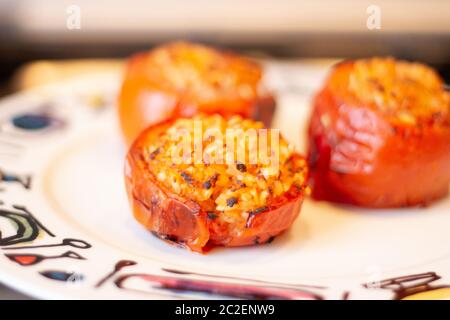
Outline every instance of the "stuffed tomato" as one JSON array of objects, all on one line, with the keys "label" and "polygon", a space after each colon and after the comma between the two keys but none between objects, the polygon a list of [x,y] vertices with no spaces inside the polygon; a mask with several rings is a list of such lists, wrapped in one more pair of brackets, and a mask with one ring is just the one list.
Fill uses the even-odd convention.
[{"label": "stuffed tomato", "polygon": [[[261,145],[263,123],[235,116],[227,119],[219,115],[199,115],[192,118],[173,119],[150,127],[140,134],[129,150],[126,161],[125,174],[127,192],[135,218],[152,233],[163,239],[198,252],[204,252],[213,246],[243,246],[261,244],[272,241],[275,236],[290,227],[299,214],[304,196],[308,189],[306,186],[307,172],[306,160],[294,151],[292,147],[280,136],[277,141],[270,138],[274,134],[271,130],[263,141],[269,141],[268,146],[264,151],[269,155],[276,154],[277,158],[260,161],[261,157],[251,159],[256,145]],[[244,132],[256,133],[255,145],[236,140],[234,149],[230,149],[230,141],[224,138],[230,134],[231,130],[236,130],[240,134]],[[244,143],[246,161],[239,157],[238,147],[242,147]],[[200,145],[202,152],[199,158],[195,158],[191,155],[197,152]],[[195,137],[197,129],[204,133],[200,138]]]},{"label": "stuffed tomato", "polygon": [[244,117],[262,121],[269,127],[275,107],[275,102],[272,96],[261,86],[262,70],[260,65],[254,62],[230,53],[223,52],[201,45],[178,42],[158,47],[148,52],[136,54],[129,61],[119,97],[119,119],[125,139],[129,144],[135,139],[140,132],[148,126],[175,117],[190,117],[200,112],[212,114],[217,113],[227,117],[235,114]]},{"label": "stuffed tomato", "polygon": [[313,190],[312,194],[315,199],[332,201],[367,207],[397,207],[423,205],[447,195],[450,178],[450,97],[444,86],[443,82],[433,69],[421,64],[398,61],[391,58],[374,58],[365,60],[346,61],[335,66],[315,100],[309,128],[309,146],[308,159]]}]

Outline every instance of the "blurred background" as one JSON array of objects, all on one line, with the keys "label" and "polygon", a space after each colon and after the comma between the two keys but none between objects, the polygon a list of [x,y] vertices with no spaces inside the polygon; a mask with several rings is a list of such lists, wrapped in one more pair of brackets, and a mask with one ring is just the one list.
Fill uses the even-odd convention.
[{"label": "blurred background", "polygon": [[[83,71],[83,65],[70,63],[61,65],[39,65],[40,68],[34,68],[33,81],[29,81],[29,73],[17,75],[17,71],[31,62],[43,60],[58,61],[70,59],[101,59],[122,58],[136,51],[146,49],[161,42],[178,39],[191,40],[233,49],[256,55],[284,58],[337,58],[387,55],[429,63],[438,69],[448,82],[450,77],[450,0],[399,0],[395,1],[381,0],[341,0],[283,0],[273,1],[265,0],[253,1],[233,0],[221,1],[199,0],[190,1],[176,0],[155,1],[147,0],[69,0],[0,0],[0,95],[34,84],[40,76],[44,82],[61,72],[67,75]],[[105,68],[118,60],[95,61],[87,64],[87,68]],[[379,27],[369,27],[367,23],[374,10],[379,10]]]},{"label": "blurred background", "polygon": [[[236,0],[219,1],[207,0],[166,0],[162,1],[140,0],[119,1],[115,0],[0,0],[0,96],[42,84],[72,77],[84,73],[121,68],[125,57],[136,51],[147,49],[162,42],[173,40],[190,40],[232,49],[262,58],[297,59],[350,58],[386,55],[428,63],[437,69],[450,84],[450,1],[446,0],[373,0],[369,1],[359,0],[279,0],[275,1],[263,0],[254,1]],[[19,294],[8,290],[0,286],[0,298],[24,298]]]}]

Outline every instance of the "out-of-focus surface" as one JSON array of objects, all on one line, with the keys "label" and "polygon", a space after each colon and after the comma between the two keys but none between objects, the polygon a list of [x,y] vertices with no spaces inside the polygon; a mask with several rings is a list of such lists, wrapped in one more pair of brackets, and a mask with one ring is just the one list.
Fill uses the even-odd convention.
[{"label": "out-of-focus surface", "polygon": [[81,60],[70,60],[48,61],[38,61],[29,63],[20,68],[14,76],[12,80],[12,90],[17,91],[24,90],[39,86],[53,83],[70,79],[75,77],[104,72],[121,72],[125,65],[125,61],[120,59],[85,59]]},{"label": "out-of-focus surface", "polygon": [[[400,0],[396,1],[380,0],[375,2],[363,0],[305,0],[217,1],[201,0],[188,2],[181,0],[156,1],[136,0],[123,1],[59,0],[1,0],[0,5],[0,94],[10,92],[7,81],[19,66],[34,60],[56,59],[125,57],[134,52],[146,49],[162,42],[181,39],[197,41],[249,52],[257,52],[263,56],[288,57],[364,57],[376,55],[391,55],[395,57],[421,61],[437,67],[446,75],[449,71],[450,51],[450,2],[445,0]],[[379,11],[379,28],[368,28],[367,23],[374,9]],[[77,27],[73,27],[73,16],[79,16]]]},{"label": "out-of-focus surface", "polygon": [[0,283],[0,300],[11,300],[26,299],[30,299],[30,297],[21,293],[18,292],[5,286]]},{"label": "out-of-focus surface", "polygon": [[[396,1],[380,0],[376,2],[375,10],[379,10],[379,28],[368,28],[367,21],[374,11],[373,2],[362,0],[319,0],[243,1],[234,0],[222,2],[203,0],[188,2],[181,0],[156,1],[130,0],[125,3],[117,0],[103,1],[79,0],[3,0],[0,4],[0,52],[5,59],[9,53],[24,57],[28,55],[103,56],[127,55],[131,52],[165,41],[177,39],[187,39],[249,50],[264,48],[267,53],[278,55],[327,56],[347,56],[356,57],[388,54],[425,60],[435,63],[448,62],[450,19],[450,2],[443,0],[400,0]],[[77,26],[73,27],[73,15],[79,17]]]},{"label": "out-of-focus surface", "polygon": [[[449,2],[444,0],[399,0],[395,1],[379,0],[375,2],[360,0],[285,0],[275,1],[267,0],[253,1],[231,0],[223,2],[204,0],[189,2],[181,0],[152,1],[144,0],[130,0],[125,3],[119,0],[100,1],[82,0],[5,0],[2,5],[4,9],[11,10],[12,14],[5,15],[10,25],[14,27],[21,26],[14,31],[25,37],[35,35],[46,35],[46,38],[34,38],[34,42],[41,42],[45,40],[55,41],[54,35],[62,34],[61,26],[66,22],[65,12],[67,7],[74,5],[80,6],[83,17],[83,26],[93,38],[99,39],[99,34],[107,35],[111,38],[118,33],[121,41],[133,41],[145,36],[149,40],[160,39],[168,34],[183,33],[190,35],[203,34],[205,38],[212,38],[212,33],[233,33],[234,39],[256,42],[270,38],[270,34],[301,32],[328,32],[332,33],[353,32],[366,32],[367,8],[371,5],[377,5],[382,11],[383,24],[382,31],[390,33],[408,32],[413,33],[447,33],[450,28],[450,22],[448,18]],[[261,37],[251,39],[245,36],[249,33],[261,34]],[[127,38],[123,35],[132,33],[133,38]],[[71,39],[58,39],[69,43]],[[270,39],[271,43],[281,39]]]}]

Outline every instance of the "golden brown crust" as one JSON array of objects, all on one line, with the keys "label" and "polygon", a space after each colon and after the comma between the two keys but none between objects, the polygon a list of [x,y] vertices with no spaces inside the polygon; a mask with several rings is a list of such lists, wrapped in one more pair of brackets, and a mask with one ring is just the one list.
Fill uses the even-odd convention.
[{"label": "golden brown crust", "polygon": [[450,108],[450,93],[446,91],[442,80],[434,70],[420,63],[411,63],[390,58],[373,58],[353,61],[346,61],[338,65],[327,80],[327,87],[332,94],[346,102],[364,106],[378,112],[388,121],[395,125],[418,125],[432,122],[449,124]]}]

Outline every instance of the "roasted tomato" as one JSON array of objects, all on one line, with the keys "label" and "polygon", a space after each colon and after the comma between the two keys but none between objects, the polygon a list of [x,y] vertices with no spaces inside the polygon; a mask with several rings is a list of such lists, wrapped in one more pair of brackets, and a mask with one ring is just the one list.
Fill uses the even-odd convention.
[{"label": "roasted tomato", "polygon": [[158,47],[148,52],[135,55],[130,59],[124,78],[119,98],[119,117],[123,133],[127,142],[131,143],[143,129],[150,125],[175,117],[189,117],[199,112],[212,114],[219,113],[224,116],[237,115],[262,121],[269,127],[275,107],[275,102],[272,96],[267,93],[261,85],[262,71],[261,67],[256,63],[230,53],[224,53],[208,47],[200,45],[179,42]]},{"label": "roasted tomato", "polygon": [[[305,159],[293,151],[292,147],[282,137],[272,140],[273,130],[263,138],[263,123],[235,116],[227,119],[219,115],[198,115],[193,118],[183,118],[173,119],[150,127],[140,134],[131,147],[127,156],[125,171],[126,187],[135,218],[149,230],[162,239],[184,246],[196,252],[204,252],[209,248],[216,246],[243,246],[267,243],[291,225],[299,214],[304,195],[307,190],[306,183],[307,168]],[[230,148],[230,141],[217,136],[229,137],[233,129],[237,129],[235,148]],[[246,144],[245,139],[249,129],[253,129],[255,140]],[[262,141],[268,142],[266,149],[257,149]],[[261,150],[275,157],[263,159]],[[191,156],[201,150],[198,159]],[[250,155],[259,150],[255,159]],[[237,150],[244,145],[243,153]],[[243,154],[247,161],[238,155]]]},{"label": "roasted tomato", "polygon": [[450,177],[450,97],[438,75],[430,68],[421,64],[398,61],[391,58],[374,58],[366,60],[348,61],[338,64],[332,71],[323,88],[315,97],[314,108],[309,128],[309,153],[308,158],[314,198],[367,207],[395,207],[423,205],[447,195]]}]

